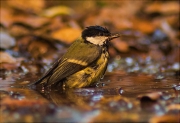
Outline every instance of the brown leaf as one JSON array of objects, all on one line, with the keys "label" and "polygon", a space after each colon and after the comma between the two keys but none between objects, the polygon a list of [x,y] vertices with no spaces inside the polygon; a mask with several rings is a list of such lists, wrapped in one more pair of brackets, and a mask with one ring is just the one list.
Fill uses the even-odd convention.
[{"label": "brown leaf", "polygon": [[42,56],[44,55],[48,52],[50,52],[51,48],[49,44],[45,42],[37,41],[38,40],[34,41],[33,40],[30,44],[29,43],[28,50],[34,58],[44,57]]},{"label": "brown leaf", "polygon": [[153,59],[157,61],[158,61],[162,60],[164,56],[162,52],[160,50],[158,46],[159,45],[154,44],[150,45],[150,47],[149,56]]},{"label": "brown leaf", "polygon": [[129,44],[128,46],[127,42],[122,41],[118,39],[115,39],[111,41],[113,45],[118,51],[123,52],[128,52],[129,50]]},{"label": "brown leaf", "polygon": [[12,26],[9,30],[11,35],[15,37],[19,37],[30,34],[30,30],[21,26],[13,25],[15,26]]},{"label": "brown leaf", "polygon": [[173,114],[169,115],[157,116],[151,118],[149,121],[151,123],[178,123],[180,121],[179,116],[180,118],[179,114],[175,115],[171,115]]},{"label": "brown leaf", "polygon": [[168,106],[167,109],[168,111],[175,110],[180,110],[180,104],[172,104]]},{"label": "brown leaf", "polygon": [[[117,112],[112,112],[114,113],[107,111],[100,111],[97,116],[93,117],[90,120],[90,123],[98,122],[102,123],[100,122],[107,122],[107,123],[111,122],[115,122],[119,123],[124,122],[138,122],[140,118],[138,114],[137,113],[127,112],[129,113],[125,112],[123,113],[119,112],[115,113]],[[85,123],[86,122],[88,121],[89,123],[89,120],[86,121],[85,119]]]},{"label": "brown leaf", "polygon": [[1,17],[0,21],[5,27],[9,27],[13,22],[12,12],[14,12],[10,9],[8,9],[4,7],[0,7],[0,19]]},{"label": "brown leaf", "polygon": [[0,52],[0,69],[4,69],[11,70],[15,69],[20,66],[21,61],[25,59],[21,58],[15,58],[9,54],[5,52]]},{"label": "brown leaf", "polygon": [[165,3],[159,2],[155,2],[147,6],[145,10],[147,13],[153,13],[158,12],[164,14],[165,14],[179,13],[179,5],[178,1],[170,1],[168,2],[163,2]]},{"label": "brown leaf", "polygon": [[49,19],[47,18],[34,16],[20,15],[18,16],[14,16],[13,18],[15,23],[16,22],[21,23],[25,25],[29,26],[33,28],[38,28],[48,23],[49,23]]},{"label": "brown leaf", "polygon": [[8,98],[4,98],[6,99],[2,100],[1,105],[3,106],[7,106],[11,108],[15,107],[13,108],[28,107],[28,106],[31,107],[35,105],[33,104],[44,105],[42,104],[47,104],[47,101],[43,100],[34,100],[30,99],[32,100],[26,99],[20,100]]},{"label": "brown leaf", "polygon": [[139,30],[137,31],[142,31],[143,33],[147,33],[147,34],[151,33],[156,29],[155,25],[152,25],[154,24],[150,21],[142,20],[134,19],[133,22],[133,28]]},{"label": "brown leaf", "polygon": [[28,0],[15,0],[17,1],[12,0],[8,0],[7,3],[8,5],[12,7],[23,11],[30,12],[38,13],[39,12],[43,9],[45,5],[44,0],[35,0],[37,1],[30,0],[26,1]]},{"label": "brown leaf", "polygon": [[114,47],[109,47],[108,51],[109,51],[110,56],[114,57],[118,54],[116,50],[115,51]]},{"label": "brown leaf", "polygon": [[15,58],[9,54],[5,52],[0,52],[0,63],[16,63],[16,58]]},{"label": "brown leaf", "polygon": [[81,36],[81,30],[80,29],[70,28],[64,28],[53,32],[51,35],[53,38],[61,41],[67,44],[70,44],[74,41],[79,37]]},{"label": "brown leaf", "polygon": [[17,68],[19,65],[18,64],[6,63],[0,63],[0,69],[12,70]]}]

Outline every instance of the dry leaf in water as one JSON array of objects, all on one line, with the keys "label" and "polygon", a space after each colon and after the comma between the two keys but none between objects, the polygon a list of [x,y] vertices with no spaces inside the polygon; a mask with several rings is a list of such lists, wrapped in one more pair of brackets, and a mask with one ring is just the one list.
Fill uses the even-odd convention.
[{"label": "dry leaf in water", "polygon": [[0,52],[0,69],[4,69],[11,70],[17,68],[20,64],[17,59],[12,56],[9,54],[5,52]]},{"label": "dry leaf in water", "polygon": [[179,123],[180,119],[179,120],[179,115],[177,114],[178,115],[174,115],[170,114],[172,115],[169,114],[168,115],[158,116],[152,117],[149,122],[150,123]]}]

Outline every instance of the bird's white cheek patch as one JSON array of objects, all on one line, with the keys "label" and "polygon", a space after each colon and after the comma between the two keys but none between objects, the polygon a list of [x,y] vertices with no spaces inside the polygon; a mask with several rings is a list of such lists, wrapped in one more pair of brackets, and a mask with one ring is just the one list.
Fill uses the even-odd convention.
[{"label": "bird's white cheek patch", "polygon": [[101,36],[98,36],[94,37],[87,37],[86,40],[94,44],[99,45],[103,45],[104,43],[108,38],[109,37]]},{"label": "bird's white cheek patch", "polygon": [[67,62],[78,64],[83,66],[87,66],[87,62],[84,62],[80,60],[72,59],[68,59]]}]

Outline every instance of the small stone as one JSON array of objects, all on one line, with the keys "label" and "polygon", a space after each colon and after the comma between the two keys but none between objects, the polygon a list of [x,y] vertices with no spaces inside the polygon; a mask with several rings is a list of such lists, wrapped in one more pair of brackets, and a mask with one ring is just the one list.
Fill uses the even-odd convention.
[{"label": "small stone", "polygon": [[15,45],[15,39],[9,35],[9,34],[2,31],[0,31],[0,38],[1,36],[0,44],[0,48],[5,49],[7,49]]}]

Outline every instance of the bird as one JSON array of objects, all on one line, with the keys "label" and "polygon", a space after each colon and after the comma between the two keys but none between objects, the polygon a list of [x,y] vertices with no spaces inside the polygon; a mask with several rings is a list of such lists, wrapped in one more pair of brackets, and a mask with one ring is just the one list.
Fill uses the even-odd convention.
[{"label": "bird", "polygon": [[52,65],[52,66],[39,80],[34,83],[36,85],[43,85],[43,87],[57,87],[62,86],[66,88],[79,88],[88,87],[93,84],[99,81],[104,75],[107,68],[109,58],[109,54],[108,49],[109,43],[112,39],[120,37],[120,34],[116,33],[117,34],[112,34],[107,28],[100,26],[94,25],[96,26],[89,26],[84,29],[81,34],[81,37],[74,41],[68,49],[66,53]]}]

